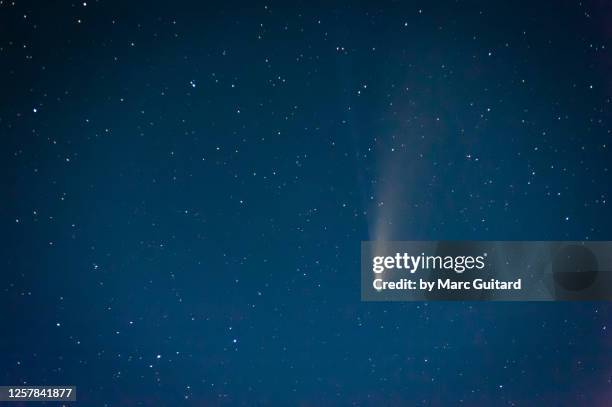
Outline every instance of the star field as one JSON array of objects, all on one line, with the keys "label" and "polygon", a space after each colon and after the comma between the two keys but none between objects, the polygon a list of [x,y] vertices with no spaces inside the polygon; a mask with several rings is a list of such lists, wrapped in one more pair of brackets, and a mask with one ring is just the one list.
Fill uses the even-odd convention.
[{"label": "star field", "polygon": [[0,385],[77,385],[78,406],[327,405],[605,406],[612,404],[610,305],[606,303],[368,303],[360,301],[359,242],[384,237],[399,240],[612,240],[610,165],[612,161],[610,5],[600,2],[478,2],[474,1],[322,3],[306,2],[154,2],[143,4],[97,0],[53,3],[0,0],[0,136],[2,141],[0,219],[2,226],[0,301],[3,325],[0,336]]}]

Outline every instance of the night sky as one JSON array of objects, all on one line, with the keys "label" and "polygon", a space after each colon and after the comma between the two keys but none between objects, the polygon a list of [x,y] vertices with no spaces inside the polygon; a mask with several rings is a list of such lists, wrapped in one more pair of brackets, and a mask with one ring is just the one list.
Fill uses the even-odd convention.
[{"label": "night sky", "polygon": [[0,0],[0,223],[3,230],[0,248],[0,385],[77,385],[78,406],[331,405],[612,406],[612,306],[607,303],[497,303],[475,302],[369,303],[360,301],[360,241],[381,239],[550,240],[612,240],[611,180],[612,150],[612,4],[606,1],[289,2],[33,2]]}]

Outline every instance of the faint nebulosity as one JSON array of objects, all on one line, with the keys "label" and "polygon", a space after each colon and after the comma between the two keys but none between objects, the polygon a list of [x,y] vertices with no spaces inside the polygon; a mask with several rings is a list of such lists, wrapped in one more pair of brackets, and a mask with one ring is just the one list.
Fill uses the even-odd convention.
[{"label": "faint nebulosity", "polygon": [[612,240],[611,183],[612,6],[605,1],[561,2],[274,2],[33,2],[0,0],[0,136],[2,140],[0,219],[2,226],[0,384],[76,385],[81,406],[305,405],[607,406],[612,402],[612,340],[609,303],[361,303],[359,292],[359,250],[361,240],[385,239],[548,240]]}]

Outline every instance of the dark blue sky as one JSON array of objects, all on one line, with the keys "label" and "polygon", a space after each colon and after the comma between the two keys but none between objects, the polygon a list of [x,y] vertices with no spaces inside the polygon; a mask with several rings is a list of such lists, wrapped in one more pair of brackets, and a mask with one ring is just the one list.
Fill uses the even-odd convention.
[{"label": "dark blue sky", "polygon": [[3,230],[0,283],[0,384],[75,384],[80,406],[327,405],[606,406],[612,404],[612,344],[609,303],[362,303],[360,299],[359,242],[383,236],[396,239],[537,240],[612,240],[610,215],[612,8],[605,2],[357,2],[353,3],[211,2],[16,2],[0,1],[0,136],[2,141],[0,219]]}]

